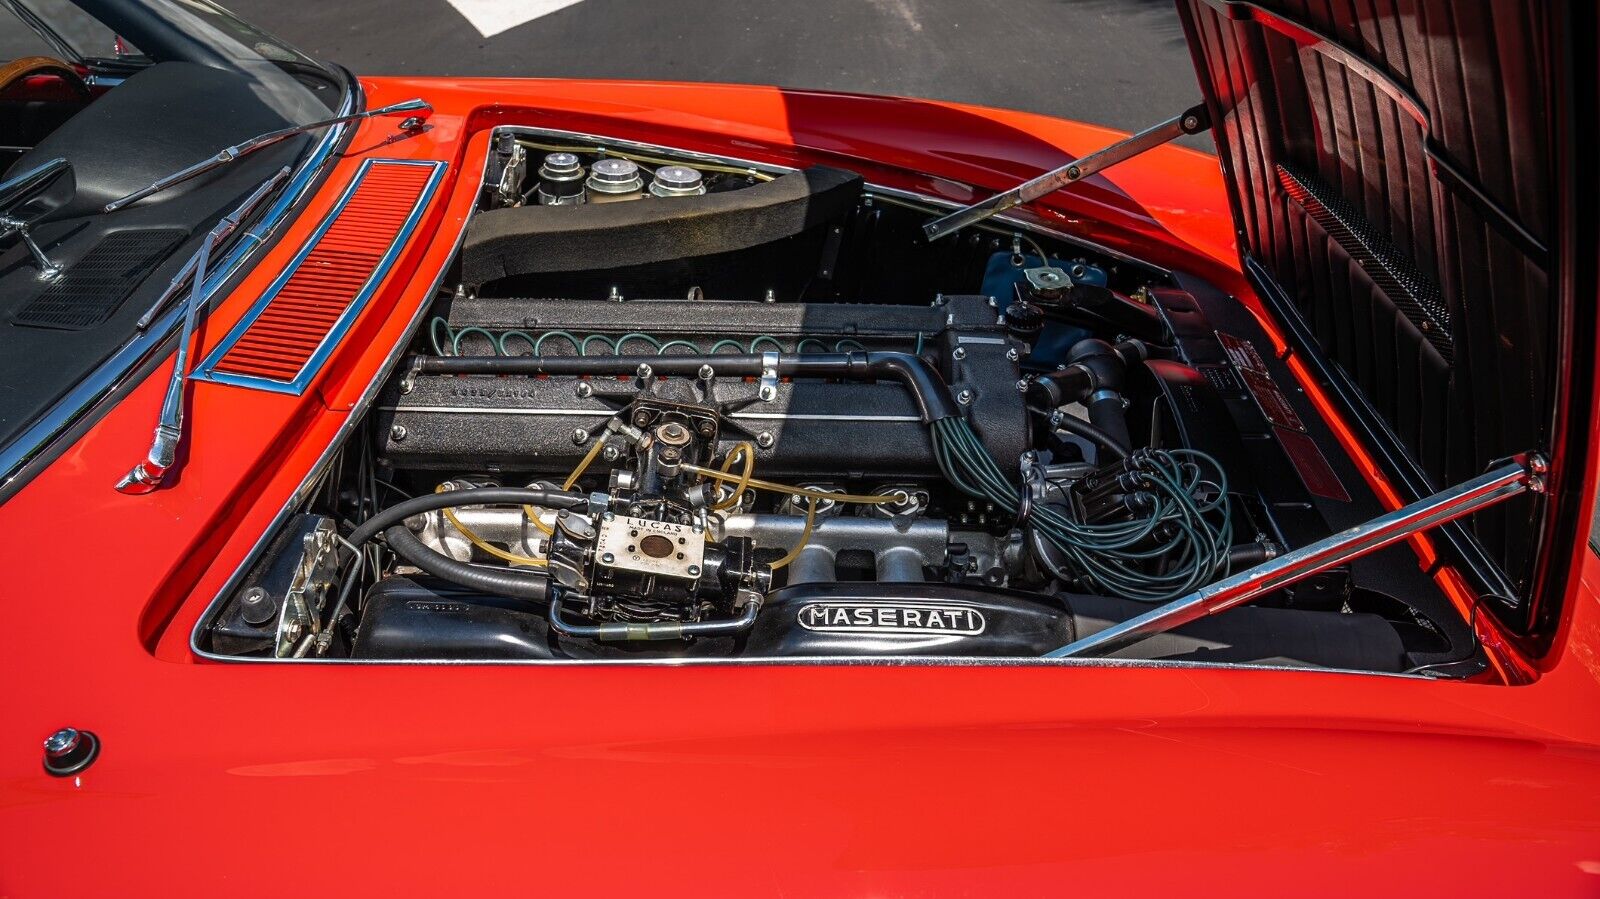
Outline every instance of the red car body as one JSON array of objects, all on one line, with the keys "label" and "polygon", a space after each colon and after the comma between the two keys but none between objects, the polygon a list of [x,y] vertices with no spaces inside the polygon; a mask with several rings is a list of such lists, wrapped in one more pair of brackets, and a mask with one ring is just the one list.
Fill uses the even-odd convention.
[{"label": "red car body", "polygon": [[[365,123],[293,227],[208,320],[195,355],[208,353],[293,253],[367,156],[445,161],[449,168],[414,237],[313,388],[296,397],[194,382],[187,461],[169,488],[141,497],[109,489],[144,450],[171,366],[165,362],[0,509],[7,591],[0,767],[0,895],[624,893],[934,895],[1184,891],[1210,894],[1576,895],[1600,892],[1600,561],[1581,540],[1562,551],[1574,571],[1549,651],[1532,656],[1487,617],[1475,621],[1493,670],[1473,683],[1342,673],[1113,664],[863,667],[847,665],[353,666],[217,664],[194,656],[188,639],[197,618],[358,407],[427,301],[475,199],[491,127],[517,122],[771,162],[848,165],[872,182],[965,203],[1097,148],[1118,135],[1096,126],[946,103],[728,86],[567,81],[371,79],[361,81],[371,107],[421,95],[436,107],[428,131],[396,142],[384,121]],[[1215,157],[1168,146],[1030,209],[1053,227],[1143,259],[1186,267],[1254,303],[1240,271],[1229,204]],[[66,724],[96,732],[103,755],[77,778],[46,777],[37,741]],[[1344,443],[1383,491],[1378,471],[1348,428]],[[1592,503],[1597,472],[1582,471],[1582,495]]]}]

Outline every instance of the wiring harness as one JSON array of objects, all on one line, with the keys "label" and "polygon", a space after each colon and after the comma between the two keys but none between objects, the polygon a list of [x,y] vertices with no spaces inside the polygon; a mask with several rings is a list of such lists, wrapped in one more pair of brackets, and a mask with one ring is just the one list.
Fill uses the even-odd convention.
[{"label": "wiring harness", "polygon": [[1190,450],[1141,449],[1127,456],[1125,476],[1141,500],[1127,519],[1091,523],[1074,519],[1070,509],[1034,496],[1033,485],[1020,489],[1012,484],[965,420],[954,416],[932,421],[931,432],[936,460],[947,479],[964,493],[990,502],[1017,517],[1034,542],[1035,556],[1060,579],[1077,583],[1084,590],[1150,602],[1167,601],[1199,589],[1226,568],[1232,533],[1226,477],[1218,463],[1206,454]]}]

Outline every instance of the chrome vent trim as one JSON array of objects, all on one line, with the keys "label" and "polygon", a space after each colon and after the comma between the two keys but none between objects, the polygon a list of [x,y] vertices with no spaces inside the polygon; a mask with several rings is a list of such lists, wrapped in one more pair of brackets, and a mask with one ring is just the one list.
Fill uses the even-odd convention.
[{"label": "chrome vent trim", "polygon": [[[299,395],[304,393],[370,300],[413,234],[424,212],[428,207],[448,166],[442,161],[374,158],[366,160],[343,193],[296,255],[237,324],[192,375],[191,379],[271,392]],[[219,364],[250,330],[337,221],[373,168],[379,166],[417,166],[431,170],[411,209],[364,283],[300,368],[292,378],[282,379],[218,370]]]}]

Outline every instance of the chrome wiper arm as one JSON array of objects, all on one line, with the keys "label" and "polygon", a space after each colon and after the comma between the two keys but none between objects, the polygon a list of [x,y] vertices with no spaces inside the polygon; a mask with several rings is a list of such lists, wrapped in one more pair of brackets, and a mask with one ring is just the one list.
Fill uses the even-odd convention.
[{"label": "chrome wiper arm", "polygon": [[369,118],[402,115],[410,116],[402,126],[408,130],[418,127],[432,112],[432,106],[418,97],[373,110],[329,118],[301,125],[290,126],[263,134],[223,149],[213,156],[163,177],[143,188],[106,204],[102,211],[109,213],[231,162],[239,158],[301,133],[340,124]]},{"label": "chrome wiper arm", "polygon": [[[206,242],[213,252],[243,223],[266,198],[273,188],[285,178],[291,170],[286,165],[255,190],[228,215],[223,218],[207,235]],[[181,292],[194,274],[201,259],[199,251],[191,255],[163,292],[140,317],[135,326],[141,332],[148,328],[173,299]],[[259,236],[246,233],[246,237],[255,236],[259,241]]]},{"label": "chrome wiper arm", "polygon": [[1034,178],[1018,186],[924,224],[923,229],[928,240],[933,241],[967,226],[1024,203],[1030,202],[1186,134],[1194,134],[1209,127],[1204,106],[1196,106],[1172,118]]},{"label": "chrome wiper arm", "polygon": [[[175,293],[186,275],[192,278],[191,290],[184,311],[183,323],[173,367],[150,451],[145,459],[134,466],[115,486],[119,492],[134,494],[148,493],[159,487],[176,460],[177,450],[184,434],[183,388],[189,374],[188,358],[196,320],[211,295],[205,284],[211,254],[274,189],[289,177],[290,168],[286,166],[262,183],[233,210],[213,227],[162,298]],[[152,318],[159,310],[159,305],[145,314]]]}]

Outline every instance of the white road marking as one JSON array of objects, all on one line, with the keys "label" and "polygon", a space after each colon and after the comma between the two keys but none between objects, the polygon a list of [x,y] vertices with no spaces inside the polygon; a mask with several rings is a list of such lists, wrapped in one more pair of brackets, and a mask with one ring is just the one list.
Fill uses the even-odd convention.
[{"label": "white road marking", "polygon": [[447,0],[485,39],[577,3],[582,0]]}]

